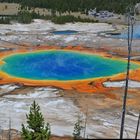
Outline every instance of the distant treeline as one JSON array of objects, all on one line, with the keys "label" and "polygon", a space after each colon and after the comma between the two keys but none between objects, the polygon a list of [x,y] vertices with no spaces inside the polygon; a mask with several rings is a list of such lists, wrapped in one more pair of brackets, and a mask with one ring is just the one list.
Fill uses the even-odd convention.
[{"label": "distant treeline", "polygon": [[33,19],[41,19],[50,20],[54,23],[59,24],[64,24],[70,22],[74,22],[72,23],[77,22],[89,22],[93,23],[98,22],[98,20],[94,20],[86,18],[87,19],[83,19],[79,17],[75,17],[71,15],[59,16],[49,16],[49,15],[47,16],[41,15],[34,12],[31,12],[31,13],[27,11],[20,11],[16,17],[15,16],[15,20],[16,20],[20,23],[31,23]]},{"label": "distant treeline", "polygon": [[89,22],[93,23],[98,22],[98,20],[88,19],[89,18],[83,19],[79,17],[75,17],[71,15],[57,16],[53,15],[49,15],[43,16],[45,15],[41,15],[38,13],[33,12],[35,11],[30,12],[26,10],[21,10],[23,11],[19,11],[17,15],[10,16],[6,17],[0,17],[0,24],[10,24],[10,21],[19,21],[17,22],[27,24],[32,22],[34,18],[35,19],[41,19],[50,20],[54,23],[59,24],[63,24],[71,22]]},{"label": "distant treeline", "polygon": [[140,0],[0,0],[0,2],[11,2],[20,3],[22,6],[37,7],[51,9],[59,12],[62,13],[67,12],[65,11],[72,12],[76,12],[78,11],[87,13],[88,10],[91,9],[97,8],[97,10],[107,10],[112,11],[118,13],[125,13],[126,7],[129,5],[135,5],[135,4],[140,2]]},{"label": "distant treeline", "polygon": [[8,17],[0,17],[0,24],[10,24],[11,16],[10,18]]}]

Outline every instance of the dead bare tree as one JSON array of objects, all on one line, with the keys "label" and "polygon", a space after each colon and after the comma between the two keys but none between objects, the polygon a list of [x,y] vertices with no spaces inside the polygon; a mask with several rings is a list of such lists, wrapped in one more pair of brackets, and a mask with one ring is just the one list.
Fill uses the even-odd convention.
[{"label": "dead bare tree", "polygon": [[83,138],[86,138],[86,132],[87,126],[88,114],[88,105],[87,105],[85,117],[84,132],[84,134]]},{"label": "dead bare tree", "polygon": [[9,125],[8,136],[8,140],[11,140],[11,118],[9,118]]},{"label": "dead bare tree", "polygon": [[140,112],[139,115],[137,125],[135,137],[136,140],[137,138],[139,129],[140,119]]},{"label": "dead bare tree", "polygon": [[127,67],[126,80],[125,89],[123,99],[122,115],[121,122],[120,137],[120,139],[123,139],[124,126],[125,122],[126,104],[128,91],[129,75],[130,67],[131,53],[132,47],[133,33],[134,17],[134,8],[130,6],[127,8],[127,12],[128,26],[128,60]]}]

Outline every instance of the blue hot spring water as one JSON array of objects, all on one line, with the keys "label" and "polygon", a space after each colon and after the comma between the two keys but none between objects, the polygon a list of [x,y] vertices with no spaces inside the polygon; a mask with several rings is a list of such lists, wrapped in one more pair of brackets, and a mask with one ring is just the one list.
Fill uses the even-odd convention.
[{"label": "blue hot spring water", "polygon": [[56,35],[70,35],[78,33],[78,31],[72,30],[64,30],[60,31],[53,31],[52,33]]},{"label": "blue hot spring water", "polygon": [[[135,25],[134,27],[133,38],[136,39],[140,39],[140,25]],[[111,35],[111,37],[121,39],[127,39],[128,37],[128,32],[126,29],[125,31],[118,35]]]},{"label": "blue hot spring water", "polygon": [[[53,50],[49,51],[44,51],[28,53],[18,54],[12,55],[5,57],[2,61],[6,62],[0,66],[0,70],[12,76],[17,77],[36,80],[60,80],[64,81],[71,80],[81,80],[85,79],[102,77],[111,76],[116,74],[121,73],[126,71],[126,64],[128,64],[124,61],[119,60],[115,59],[107,58],[97,55],[80,53],[81,52],[67,51],[56,50]],[[131,68],[131,69],[135,69],[139,67],[140,67],[139,65],[132,63]]]}]

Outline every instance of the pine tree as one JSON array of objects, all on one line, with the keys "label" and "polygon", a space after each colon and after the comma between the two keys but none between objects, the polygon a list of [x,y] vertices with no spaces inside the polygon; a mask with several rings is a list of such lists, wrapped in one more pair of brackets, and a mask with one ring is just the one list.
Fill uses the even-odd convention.
[{"label": "pine tree", "polygon": [[41,112],[40,111],[40,106],[34,101],[30,108],[30,112],[27,116],[26,114],[27,122],[27,127],[24,126],[24,124],[22,124],[22,131],[21,133],[23,140],[49,140],[51,134],[50,127],[49,123],[47,123],[46,127],[45,124],[43,116]]},{"label": "pine tree", "polygon": [[75,140],[78,139],[82,138],[81,137],[81,131],[83,128],[82,124],[81,126],[82,121],[79,115],[78,118],[78,119],[74,126],[73,136]]}]

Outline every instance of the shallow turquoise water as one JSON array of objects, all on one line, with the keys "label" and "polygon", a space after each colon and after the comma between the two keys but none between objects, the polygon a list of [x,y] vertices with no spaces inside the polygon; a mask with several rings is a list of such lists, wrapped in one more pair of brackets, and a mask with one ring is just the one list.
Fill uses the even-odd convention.
[{"label": "shallow turquoise water", "polygon": [[[135,25],[137,26],[134,26],[133,39],[140,39],[140,25]],[[112,35],[113,38],[126,39],[128,39],[128,31],[126,30],[119,35]]]},{"label": "shallow turquoise water", "polygon": [[[54,51],[45,51],[32,53],[18,54],[9,56],[3,59],[6,63],[1,66],[0,69],[5,72],[13,76],[18,77],[30,79],[41,80],[76,80],[101,77],[109,76],[124,72],[126,71],[126,62],[123,61],[106,58],[96,55],[84,54],[76,52],[64,51],[58,51],[52,50]],[[140,67],[139,65],[133,64],[132,63],[131,68],[131,69],[135,69],[139,67]]]}]

